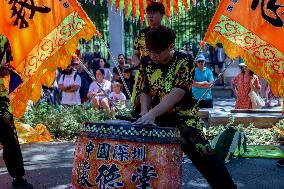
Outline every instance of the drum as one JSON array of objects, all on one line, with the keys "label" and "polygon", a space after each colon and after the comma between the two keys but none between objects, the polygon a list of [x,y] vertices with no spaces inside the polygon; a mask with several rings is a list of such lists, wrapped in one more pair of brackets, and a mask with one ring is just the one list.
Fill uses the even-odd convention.
[{"label": "drum", "polygon": [[71,188],[77,189],[90,188],[106,189],[111,188],[134,189],[138,188],[143,189],[177,189],[182,187],[182,153],[180,145],[182,141],[179,134],[175,128],[168,127],[144,126],[133,125],[129,122],[125,121],[112,120],[101,123],[84,123],[83,129],[78,134],[78,136],[72,172],[72,181]]}]

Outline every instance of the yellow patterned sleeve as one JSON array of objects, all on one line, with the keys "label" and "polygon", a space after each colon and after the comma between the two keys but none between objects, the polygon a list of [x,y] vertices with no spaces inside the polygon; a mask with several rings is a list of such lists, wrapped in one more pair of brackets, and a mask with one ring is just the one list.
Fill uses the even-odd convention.
[{"label": "yellow patterned sleeve", "polygon": [[174,82],[174,87],[183,89],[183,90],[187,91],[191,91],[192,84],[193,80],[194,69],[193,64],[194,63],[187,59],[186,60],[187,63],[180,66],[179,70],[177,71],[176,78]]},{"label": "yellow patterned sleeve", "polygon": [[140,32],[138,32],[135,38],[134,43],[133,49],[139,51],[140,51],[139,39],[140,37]]}]

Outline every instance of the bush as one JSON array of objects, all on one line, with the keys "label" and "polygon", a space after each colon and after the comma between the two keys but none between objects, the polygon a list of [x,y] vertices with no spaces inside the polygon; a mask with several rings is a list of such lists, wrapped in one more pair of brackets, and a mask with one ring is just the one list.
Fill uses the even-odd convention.
[{"label": "bush", "polygon": [[232,127],[236,128],[239,132],[243,132],[246,134],[247,140],[247,144],[250,145],[264,145],[277,144],[278,141],[276,135],[269,129],[263,129],[254,127],[253,123],[246,127],[245,128],[243,124],[237,124],[239,125],[234,124],[235,120],[235,118],[231,116],[232,117],[229,117],[228,123],[225,125],[214,126],[210,127],[206,133],[206,137],[207,136],[209,140],[212,139],[220,133],[224,131],[226,127]]},{"label": "bush", "polygon": [[23,117],[19,121],[30,125],[34,127],[35,125],[40,123],[45,125],[54,137],[56,139],[72,140],[75,136],[75,134],[81,127],[83,122],[94,121],[99,122],[108,119],[113,119],[109,116],[103,111],[96,111],[88,104],[74,106],[70,107],[58,106],[52,106],[44,103],[42,104],[33,106],[29,106]]},{"label": "bush", "polygon": [[284,119],[280,120],[277,124],[276,122],[276,125],[272,127],[271,131],[274,133],[278,140],[283,141],[284,141]]}]

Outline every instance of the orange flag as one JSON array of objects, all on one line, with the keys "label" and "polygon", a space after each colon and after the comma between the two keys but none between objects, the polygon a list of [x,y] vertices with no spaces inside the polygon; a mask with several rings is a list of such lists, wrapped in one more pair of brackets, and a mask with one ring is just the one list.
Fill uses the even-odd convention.
[{"label": "orange flag", "polygon": [[227,54],[232,58],[242,57],[245,61],[247,66],[258,75],[264,77],[269,83],[273,92],[283,97],[284,97],[284,40],[282,39],[284,35],[284,18],[283,14],[284,8],[284,0],[222,0],[212,20],[204,39],[205,41],[214,46],[219,42],[223,43],[224,48]]},{"label": "orange flag", "polygon": [[16,117],[21,117],[25,110],[28,100],[37,101],[41,95],[41,87],[43,83],[51,85],[55,77],[55,71],[58,66],[65,67],[70,63],[71,57],[77,48],[78,42],[80,38],[84,38],[88,40],[97,33],[95,26],[85,13],[76,0],[2,0],[0,3],[0,33],[6,36],[10,43],[14,60],[11,65],[21,77],[23,82],[15,91],[10,94],[10,99],[13,110]]}]

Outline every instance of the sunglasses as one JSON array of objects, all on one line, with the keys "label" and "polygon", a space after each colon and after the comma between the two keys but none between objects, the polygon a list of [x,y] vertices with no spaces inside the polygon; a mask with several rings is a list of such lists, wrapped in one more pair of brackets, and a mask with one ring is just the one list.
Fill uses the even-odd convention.
[{"label": "sunglasses", "polygon": [[203,63],[205,61],[199,60],[201,61],[197,61],[197,63]]}]

